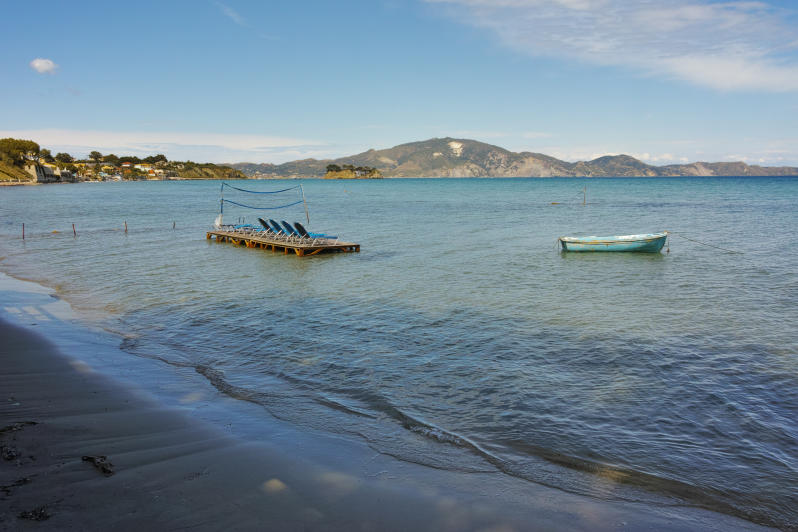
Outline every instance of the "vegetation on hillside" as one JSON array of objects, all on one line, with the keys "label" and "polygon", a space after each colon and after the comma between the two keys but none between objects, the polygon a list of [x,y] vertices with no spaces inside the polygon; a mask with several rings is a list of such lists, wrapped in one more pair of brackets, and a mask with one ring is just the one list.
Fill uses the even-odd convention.
[{"label": "vegetation on hillside", "polygon": [[25,165],[37,160],[41,151],[39,145],[33,141],[20,139],[4,138],[0,140],[0,181],[27,181],[32,178],[24,169]]},{"label": "vegetation on hillside", "polygon": [[200,164],[189,161],[182,164],[183,168],[177,170],[178,177],[182,179],[245,179],[248,177],[240,171],[226,166],[221,166],[210,163],[206,163]]},{"label": "vegetation on hillside", "polygon": [[23,170],[15,166],[2,161],[0,161],[0,182],[25,182],[31,180],[31,176]]}]

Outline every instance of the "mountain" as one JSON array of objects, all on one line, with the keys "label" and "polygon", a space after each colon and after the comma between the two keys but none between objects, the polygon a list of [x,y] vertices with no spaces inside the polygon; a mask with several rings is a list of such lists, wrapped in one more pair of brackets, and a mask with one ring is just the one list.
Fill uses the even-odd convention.
[{"label": "mountain", "polygon": [[798,175],[798,167],[770,167],[752,166],[742,162],[720,163],[699,162],[680,165],[652,166],[627,155],[605,156],[593,160],[570,163],[539,153],[510,151],[500,147],[468,139],[447,138],[408,143],[381,150],[371,150],[352,156],[326,160],[308,159],[279,164],[236,163],[228,165],[251,177],[323,177],[329,164],[363,166],[371,166],[380,170],[385,177],[647,177],[670,176],[758,176]]}]

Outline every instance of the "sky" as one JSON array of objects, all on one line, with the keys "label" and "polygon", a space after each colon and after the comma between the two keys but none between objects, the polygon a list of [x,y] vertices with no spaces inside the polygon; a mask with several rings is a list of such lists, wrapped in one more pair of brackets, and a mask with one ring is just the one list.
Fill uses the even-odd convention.
[{"label": "sky", "polygon": [[204,162],[282,162],[306,158],[333,158],[435,137],[471,138],[513,150],[542,153],[573,162],[621,152],[655,165],[699,161],[744,161],[750,164],[798,166],[798,1],[618,0],[296,0],[292,1],[182,0],[121,2],[57,1],[24,2],[0,0],[0,137],[28,138],[51,150],[83,157],[90,151],[141,156],[162,153],[170,159]]}]

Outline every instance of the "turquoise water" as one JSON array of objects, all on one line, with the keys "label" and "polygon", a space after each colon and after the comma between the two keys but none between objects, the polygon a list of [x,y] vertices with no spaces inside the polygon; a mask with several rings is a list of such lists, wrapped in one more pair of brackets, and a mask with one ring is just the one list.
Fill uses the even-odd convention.
[{"label": "turquoise water", "polygon": [[[0,188],[0,269],[54,287],[89,319],[124,335],[124,353],[194,368],[227,395],[264,406],[265,413],[308,428],[366,440],[375,450],[433,467],[469,471],[492,471],[596,497],[705,507],[785,528],[798,528],[798,390],[798,248],[793,230],[798,222],[798,178],[650,179],[442,179],[303,182],[310,210],[310,229],[330,232],[362,245],[361,253],[301,258],[207,241],[204,235],[218,212],[219,182],[112,183]],[[671,229],[670,254],[560,254],[555,247],[560,235],[645,233]],[[257,214],[226,205],[226,221],[254,221]],[[295,182],[240,182],[240,186],[262,190],[285,188]],[[279,219],[306,221],[302,205],[279,212]],[[225,198],[265,206],[269,200],[226,191]],[[692,240],[739,252],[727,253]],[[582,205],[582,187],[587,185],[587,205]]]}]

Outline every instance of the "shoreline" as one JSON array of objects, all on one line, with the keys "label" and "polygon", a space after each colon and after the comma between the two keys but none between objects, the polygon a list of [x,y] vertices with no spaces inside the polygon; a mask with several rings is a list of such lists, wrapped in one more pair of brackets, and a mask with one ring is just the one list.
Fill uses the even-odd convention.
[{"label": "shoreline", "polygon": [[285,181],[308,180],[331,181],[370,181],[393,180],[424,180],[428,179],[459,180],[489,179],[504,180],[508,179],[531,180],[549,180],[553,179],[584,180],[596,181],[618,179],[650,180],[659,179],[744,179],[798,178],[798,174],[780,175],[687,175],[665,176],[431,176],[390,176],[345,178],[341,177],[309,176],[254,177],[238,178],[179,178],[163,179],[99,180],[89,180],[69,182],[50,182],[46,183],[34,182],[6,182],[0,181],[0,187],[55,185],[73,185],[87,183],[119,183],[152,182],[195,181]]},{"label": "shoreline", "polygon": [[[506,530],[609,530],[623,526],[664,530],[760,530],[765,528],[724,514],[691,507],[666,507],[589,498],[519,480],[505,478],[499,473],[465,473],[438,470],[404,462],[375,452],[365,443],[299,429],[276,419],[238,433],[224,430],[225,407],[213,407],[214,400],[242,402],[216,396],[187,408],[132,383],[137,375],[120,380],[120,375],[139,365],[157,366],[159,361],[135,359],[98,361],[95,350],[112,347],[113,342],[92,343],[82,336],[67,303],[53,298],[52,290],[0,274],[0,354],[4,363],[0,369],[0,425],[4,459],[0,464],[0,507],[3,515],[0,527],[14,529],[30,524],[18,515],[45,517],[38,525],[51,529],[120,527],[124,529],[156,524],[159,529],[190,527],[199,529],[252,528],[349,530],[353,529]],[[176,379],[195,393],[202,393],[202,380],[192,370]],[[174,369],[161,363],[166,389],[179,388],[166,373]],[[105,457],[113,474],[102,474],[103,459],[86,460],[82,457]],[[174,391],[174,398],[185,397],[186,389]],[[246,408],[264,414],[253,405],[237,405]]]}]

